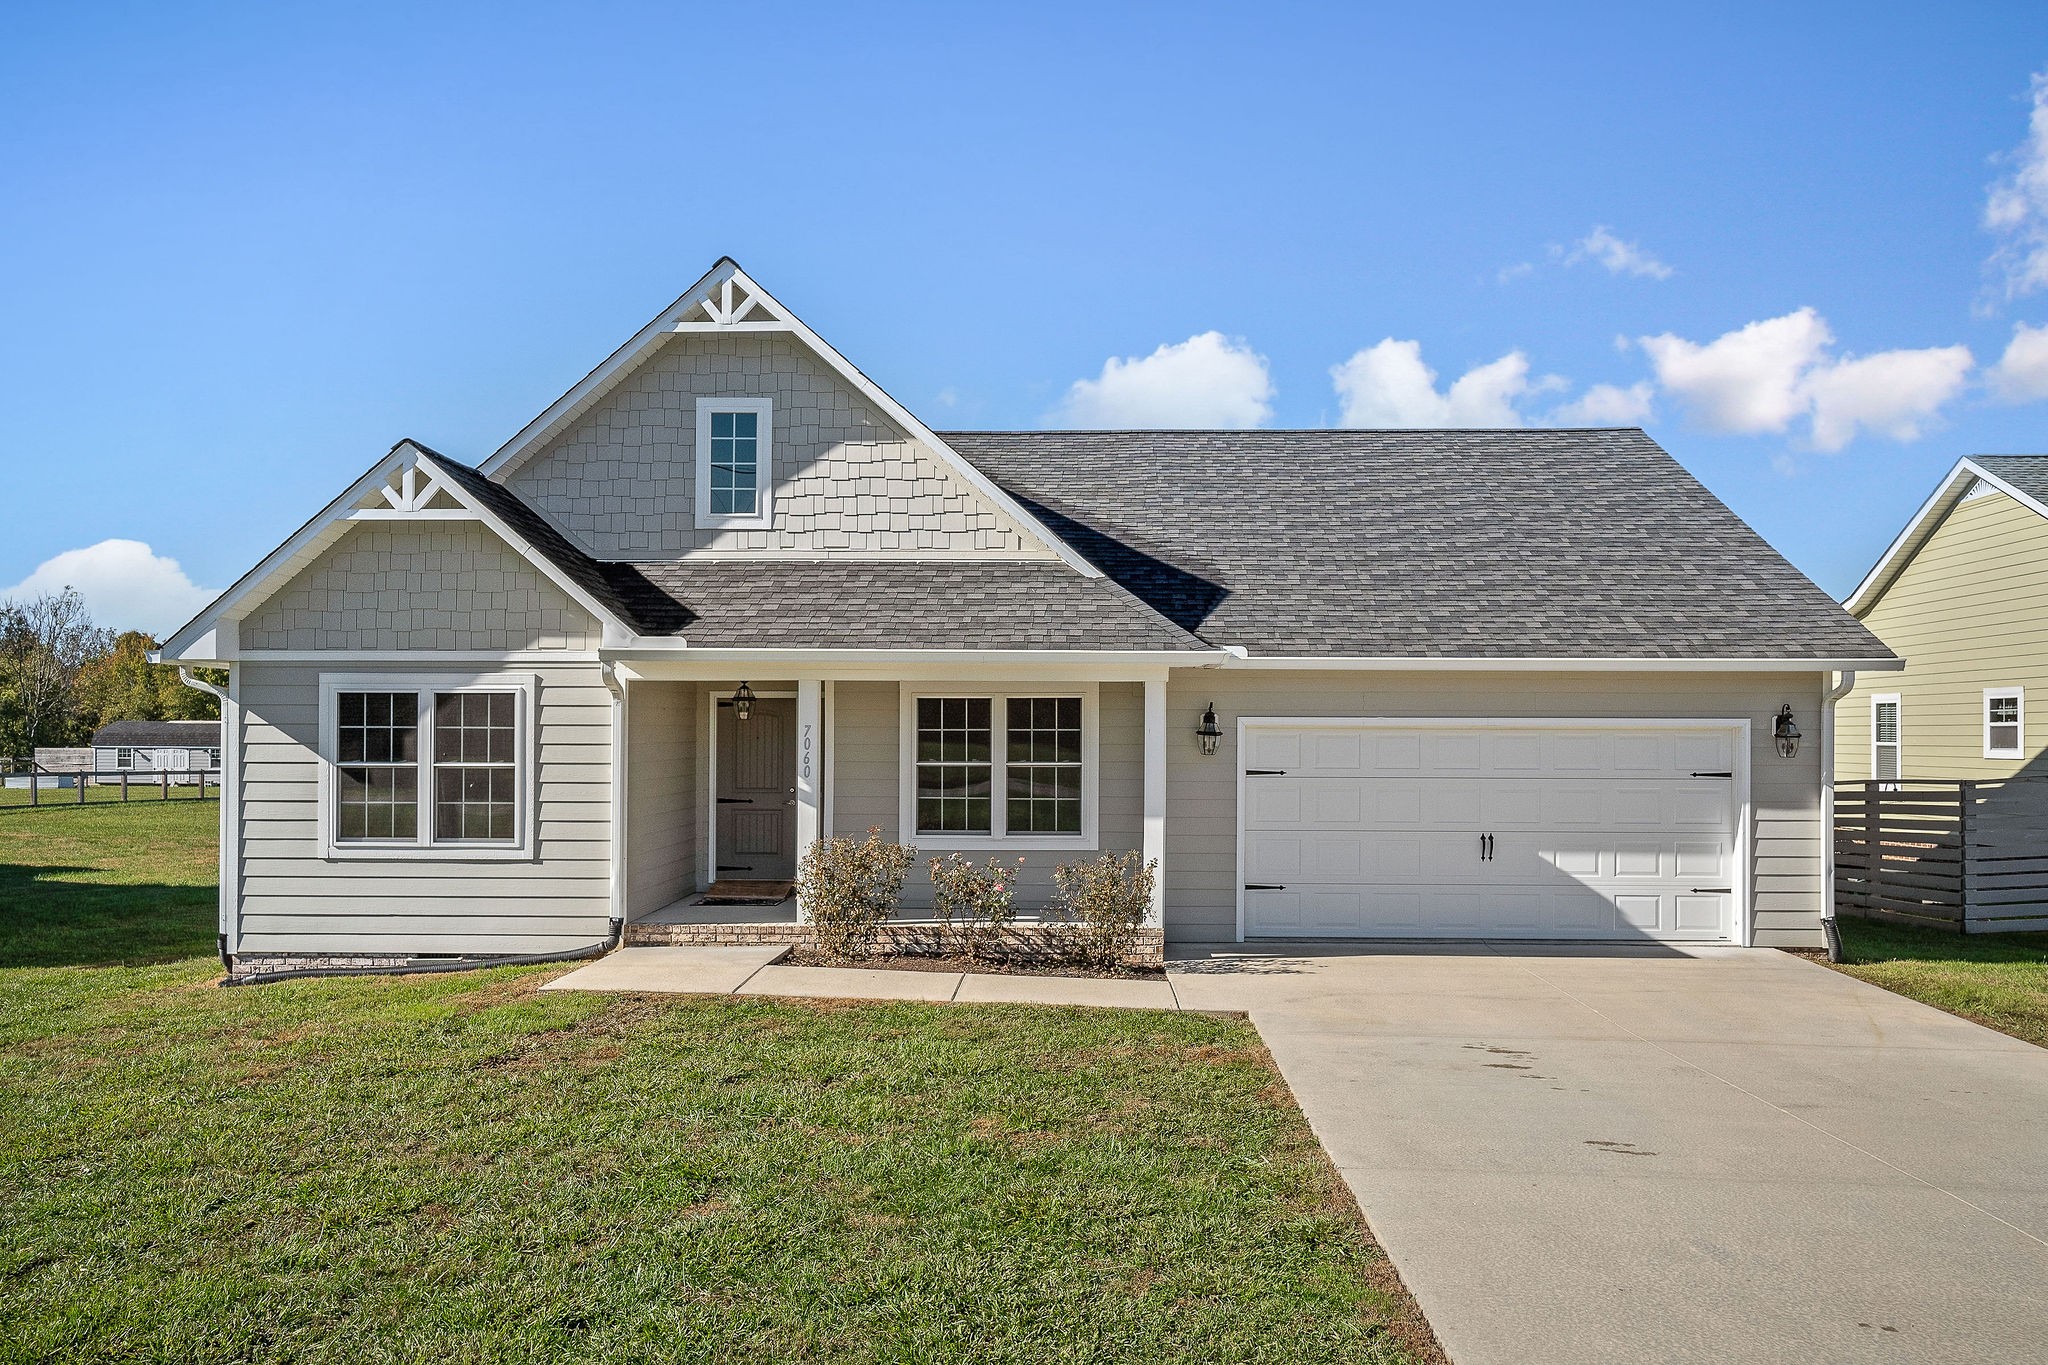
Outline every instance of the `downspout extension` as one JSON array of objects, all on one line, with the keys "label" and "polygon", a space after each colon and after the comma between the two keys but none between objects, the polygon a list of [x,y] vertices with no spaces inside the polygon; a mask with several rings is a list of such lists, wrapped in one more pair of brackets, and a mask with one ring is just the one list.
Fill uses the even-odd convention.
[{"label": "downspout extension", "polygon": [[[222,720],[222,778],[220,809],[220,839],[219,894],[224,898],[231,894],[228,861],[229,842],[227,837],[230,819],[239,819],[239,813],[230,809],[226,783],[230,762],[240,760],[228,745],[228,727],[237,722],[230,696],[226,690],[196,676],[189,666],[179,664],[177,671],[182,685],[214,696],[219,704]],[[224,971],[232,972],[229,932],[223,927],[217,934],[217,949]]]},{"label": "downspout extension", "polygon": [[1843,670],[1838,683],[1824,696],[1821,716],[1822,778],[1821,846],[1822,850],[1822,926],[1828,961],[1835,963],[1845,962],[1846,956],[1835,912],[1835,704],[1853,689],[1857,675],[1853,670]]}]

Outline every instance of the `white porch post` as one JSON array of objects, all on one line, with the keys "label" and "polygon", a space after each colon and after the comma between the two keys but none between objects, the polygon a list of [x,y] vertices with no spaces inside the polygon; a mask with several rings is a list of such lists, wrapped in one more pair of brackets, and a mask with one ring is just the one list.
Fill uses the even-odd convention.
[{"label": "white porch post", "polygon": [[1144,681],[1143,800],[1142,857],[1145,862],[1157,864],[1151,904],[1147,917],[1148,927],[1162,928],[1166,869],[1164,854],[1166,818],[1167,679],[1162,675]]},{"label": "white porch post", "polygon": [[[822,800],[823,684],[819,678],[802,678],[797,681],[796,731],[797,756],[796,817],[796,854],[799,862],[809,853],[822,831]],[[798,922],[807,922],[807,912],[799,900]]]}]

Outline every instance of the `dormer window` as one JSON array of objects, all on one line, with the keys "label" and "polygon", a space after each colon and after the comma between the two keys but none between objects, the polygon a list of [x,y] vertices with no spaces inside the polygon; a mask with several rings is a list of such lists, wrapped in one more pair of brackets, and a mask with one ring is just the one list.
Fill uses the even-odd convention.
[{"label": "dormer window", "polygon": [[696,444],[696,508],[698,525],[708,527],[763,528],[769,526],[772,482],[772,401],[766,398],[702,398],[698,398]]}]

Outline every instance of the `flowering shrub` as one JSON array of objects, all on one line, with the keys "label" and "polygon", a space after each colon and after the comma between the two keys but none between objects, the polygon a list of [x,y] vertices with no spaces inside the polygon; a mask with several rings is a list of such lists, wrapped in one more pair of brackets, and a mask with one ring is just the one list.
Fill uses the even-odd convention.
[{"label": "flowering shrub", "polygon": [[942,949],[973,958],[986,957],[1015,913],[1015,885],[1025,861],[1018,857],[1015,867],[1006,867],[999,857],[978,865],[956,853],[929,861],[928,870],[934,889],[933,914],[940,927]]},{"label": "flowering shrub", "polygon": [[1099,969],[1121,966],[1136,946],[1151,904],[1158,863],[1143,863],[1138,851],[1118,854],[1105,852],[1089,863],[1056,866],[1053,873],[1057,894],[1049,917],[1060,953],[1076,963]]},{"label": "flowering shrub", "polygon": [[916,854],[915,848],[882,841],[880,827],[870,827],[864,840],[839,837],[818,840],[800,862],[795,888],[823,954],[833,957],[864,957],[874,950],[878,930],[898,904],[904,880]]}]

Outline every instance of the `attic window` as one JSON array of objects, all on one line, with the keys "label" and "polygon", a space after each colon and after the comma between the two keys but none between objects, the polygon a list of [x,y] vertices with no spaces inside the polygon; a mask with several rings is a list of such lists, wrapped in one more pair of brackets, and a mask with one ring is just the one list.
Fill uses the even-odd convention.
[{"label": "attic window", "polygon": [[702,398],[698,400],[696,442],[696,508],[698,525],[708,527],[766,528],[770,523],[770,502],[772,486],[772,401],[764,398]]}]

